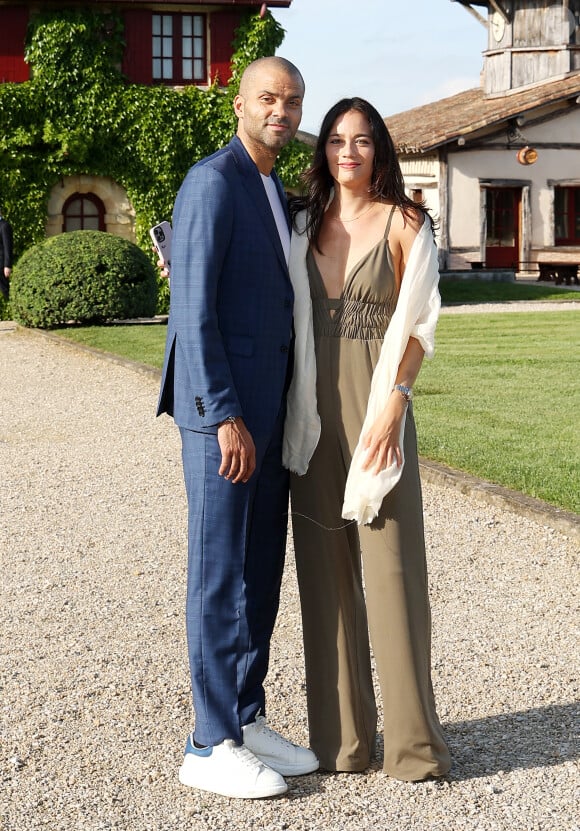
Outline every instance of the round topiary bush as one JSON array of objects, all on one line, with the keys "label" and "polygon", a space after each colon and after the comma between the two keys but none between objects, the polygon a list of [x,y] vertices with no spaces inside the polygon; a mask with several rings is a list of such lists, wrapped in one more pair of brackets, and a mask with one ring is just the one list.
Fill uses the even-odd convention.
[{"label": "round topiary bush", "polygon": [[64,233],[47,239],[25,252],[15,265],[11,278],[10,303],[14,319],[26,327],[51,328],[71,322],[95,324],[117,319],[126,319],[154,315],[156,311],[157,293],[157,272],[147,256],[139,247],[125,239],[104,232],[83,230]]}]

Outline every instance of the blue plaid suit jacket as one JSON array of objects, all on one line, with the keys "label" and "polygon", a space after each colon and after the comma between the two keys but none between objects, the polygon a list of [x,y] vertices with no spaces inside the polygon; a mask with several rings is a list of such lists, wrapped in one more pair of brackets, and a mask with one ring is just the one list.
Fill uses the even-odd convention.
[{"label": "blue plaid suit jacket", "polygon": [[[292,336],[293,292],[279,235],[259,172],[241,142],[236,136],[228,146],[190,168],[174,204],[170,311],[158,413],[168,412],[180,427],[217,433],[217,425],[229,416],[242,415],[251,434],[267,435],[273,426],[282,401]],[[284,206],[286,202],[280,181],[275,178]]]}]

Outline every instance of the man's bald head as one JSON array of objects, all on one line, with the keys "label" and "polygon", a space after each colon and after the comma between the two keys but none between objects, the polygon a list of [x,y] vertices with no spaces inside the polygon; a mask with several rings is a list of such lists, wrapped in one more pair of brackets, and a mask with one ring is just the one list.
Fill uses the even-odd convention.
[{"label": "man's bald head", "polygon": [[301,85],[303,95],[305,90],[305,84],[302,75],[296,66],[286,59],[278,56],[270,56],[255,60],[247,66],[242,75],[240,82],[239,94],[244,97],[248,96],[249,91],[260,79],[264,75],[269,75],[272,71],[283,72],[292,77]]}]

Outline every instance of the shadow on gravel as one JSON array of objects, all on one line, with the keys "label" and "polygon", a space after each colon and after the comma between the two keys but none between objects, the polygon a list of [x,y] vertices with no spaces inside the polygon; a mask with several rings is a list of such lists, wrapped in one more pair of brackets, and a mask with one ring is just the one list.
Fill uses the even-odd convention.
[{"label": "shadow on gravel", "polygon": [[[512,713],[507,713],[476,720],[443,724],[444,734],[449,745],[452,758],[451,773],[441,779],[439,785],[504,774],[518,770],[555,766],[580,758],[580,742],[578,738],[576,727],[580,713],[580,704],[574,703],[554,705]],[[320,775],[336,775],[322,770],[301,781],[301,792],[314,793],[318,788]],[[384,744],[383,734],[378,734],[376,755],[368,771],[382,771]]]},{"label": "shadow on gravel", "polygon": [[445,734],[449,742],[453,761],[450,779],[459,781],[522,769],[555,766],[580,757],[580,744],[576,728],[580,711],[580,705],[574,702],[569,704],[553,705],[512,713],[507,713],[476,720],[443,725]]},{"label": "shadow on gravel", "polygon": [[[444,734],[449,745],[452,758],[452,767],[449,775],[441,780],[458,782],[528,769],[555,766],[580,758],[580,742],[577,731],[580,712],[580,703],[573,702],[568,704],[554,705],[517,712],[501,714],[477,720],[443,724]],[[377,755],[368,769],[378,771],[382,769],[384,738],[380,733],[377,737]]]}]

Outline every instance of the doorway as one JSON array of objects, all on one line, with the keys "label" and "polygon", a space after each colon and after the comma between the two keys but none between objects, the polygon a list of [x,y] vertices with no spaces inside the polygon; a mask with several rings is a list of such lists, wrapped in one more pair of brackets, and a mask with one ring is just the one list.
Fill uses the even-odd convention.
[{"label": "doorway", "polygon": [[486,222],[485,265],[489,268],[518,268],[520,244],[521,221],[522,187],[488,187],[486,191]]}]

